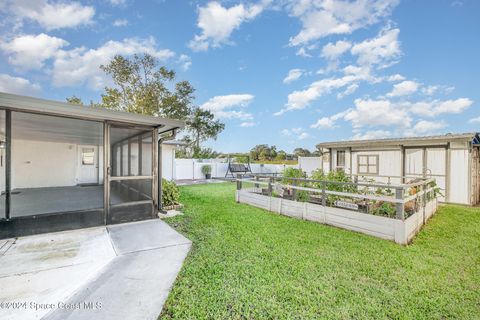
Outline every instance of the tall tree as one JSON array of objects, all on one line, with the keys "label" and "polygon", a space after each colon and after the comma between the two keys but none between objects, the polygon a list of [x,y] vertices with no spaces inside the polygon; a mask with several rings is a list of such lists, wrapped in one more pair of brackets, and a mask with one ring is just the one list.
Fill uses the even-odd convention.
[{"label": "tall tree", "polygon": [[107,64],[100,67],[105,73],[111,77],[115,86],[105,88],[105,92],[102,96],[102,106],[111,109],[137,113],[183,120],[192,112],[192,104],[194,97],[194,89],[188,81],[182,81],[175,83],[173,92],[166,87],[175,81],[175,72],[159,65],[158,60],[150,54],[135,55],[130,59],[117,55]]},{"label": "tall tree", "polygon": [[188,117],[186,123],[187,127],[187,131],[191,134],[190,141],[193,151],[194,157],[201,151],[200,144],[204,141],[208,139],[216,139],[219,133],[224,129],[225,125],[218,120],[215,120],[213,113],[210,111],[199,108],[195,108],[191,116]]}]

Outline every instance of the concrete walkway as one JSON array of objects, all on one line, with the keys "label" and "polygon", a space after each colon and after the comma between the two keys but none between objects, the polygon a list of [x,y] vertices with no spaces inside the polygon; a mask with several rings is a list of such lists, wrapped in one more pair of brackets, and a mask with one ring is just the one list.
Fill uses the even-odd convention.
[{"label": "concrete walkway", "polygon": [[191,246],[191,242],[160,220],[147,221],[48,234],[15,239],[1,240],[0,246],[0,301],[21,303],[19,305],[0,308],[0,319],[156,319],[159,315],[173,283]]}]

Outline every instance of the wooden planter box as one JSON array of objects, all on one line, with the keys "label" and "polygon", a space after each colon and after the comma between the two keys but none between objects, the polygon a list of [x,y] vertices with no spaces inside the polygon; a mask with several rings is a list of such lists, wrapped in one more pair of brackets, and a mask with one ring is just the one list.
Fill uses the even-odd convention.
[{"label": "wooden planter box", "polygon": [[294,201],[283,198],[277,198],[264,195],[260,192],[254,192],[244,189],[236,191],[236,201],[240,203],[246,203],[269,211],[296,218],[313,221],[342,228],[359,232],[380,238],[390,240],[400,244],[408,244],[419,231],[421,227],[437,210],[437,200],[435,199],[427,203],[426,208],[419,208],[418,211],[406,219],[402,220],[368,214],[336,207],[323,206],[315,203]]}]

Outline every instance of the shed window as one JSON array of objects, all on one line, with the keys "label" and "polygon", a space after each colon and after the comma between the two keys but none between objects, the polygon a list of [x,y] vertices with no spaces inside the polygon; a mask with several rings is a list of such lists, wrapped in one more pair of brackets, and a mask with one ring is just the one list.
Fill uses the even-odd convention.
[{"label": "shed window", "polygon": [[337,169],[344,169],[345,165],[345,151],[337,151],[337,155],[336,164]]},{"label": "shed window", "polygon": [[370,174],[370,175],[379,173],[378,167],[379,165],[379,156],[377,155],[359,155],[357,156],[358,166],[358,174]]}]

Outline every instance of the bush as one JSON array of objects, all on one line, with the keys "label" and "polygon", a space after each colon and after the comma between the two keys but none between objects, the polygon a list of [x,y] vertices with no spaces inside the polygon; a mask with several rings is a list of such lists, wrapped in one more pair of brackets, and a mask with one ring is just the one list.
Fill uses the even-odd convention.
[{"label": "bush", "polygon": [[[283,172],[283,178],[282,182],[283,184],[292,185],[293,181],[286,178],[297,178],[301,179],[307,177],[306,173],[300,169],[289,167],[290,168],[286,168]],[[307,202],[309,199],[309,195],[307,191],[300,190],[296,190],[296,200],[302,202]],[[304,182],[297,182],[296,185],[305,187],[308,185]]]},{"label": "bush", "polygon": [[212,170],[211,165],[203,165],[201,168],[202,173],[205,175],[210,174]]},{"label": "bush", "polygon": [[165,206],[170,206],[179,204],[179,199],[180,193],[178,187],[175,183],[176,182],[165,180],[167,179],[162,179],[162,205]]}]

